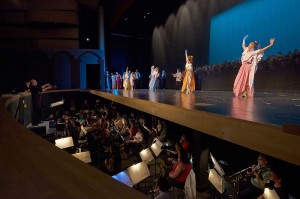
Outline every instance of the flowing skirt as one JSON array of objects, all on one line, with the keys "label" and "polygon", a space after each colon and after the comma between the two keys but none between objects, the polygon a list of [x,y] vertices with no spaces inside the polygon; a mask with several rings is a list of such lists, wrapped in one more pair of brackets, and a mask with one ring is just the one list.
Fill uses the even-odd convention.
[{"label": "flowing skirt", "polygon": [[254,93],[254,76],[255,70],[252,65],[246,62],[243,62],[242,65],[239,70],[234,82],[233,91],[236,97],[237,96],[242,96],[246,91],[247,96],[252,97],[253,97]]},{"label": "flowing skirt", "polygon": [[187,71],[185,74],[185,76],[183,80],[182,89],[181,87],[181,92],[184,92],[187,88],[187,92],[190,92],[195,90],[195,81],[194,72],[192,71]]}]

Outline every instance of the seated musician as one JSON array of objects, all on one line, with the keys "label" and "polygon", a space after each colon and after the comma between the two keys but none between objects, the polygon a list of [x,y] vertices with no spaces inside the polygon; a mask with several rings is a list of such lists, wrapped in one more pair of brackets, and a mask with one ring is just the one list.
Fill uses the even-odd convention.
[{"label": "seated musician", "polygon": [[267,164],[267,159],[265,155],[264,154],[260,154],[257,159],[258,163],[259,164],[251,166],[251,171],[247,171],[247,175],[248,177],[246,181],[246,184],[245,182],[241,182],[240,186],[239,197],[241,199],[247,199],[256,198],[263,194],[264,188],[265,188],[265,184],[269,181],[270,172],[270,168]]},{"label": "seated musician", "polygon": [[167,178],[170,185],[171,186],[178,187],[183,189],[184,187],[185,182],[189,173],[191,169],[190,160],[189,162],[188,156],[185,150],[181,149],[180,150],[178,154],[178,162],[174,163],[172,171],[169,173],[169,177]]},{"label": "seated musician", "polygon": [[[286,189],[285,188],[282,184],[282,181],[281,174],[278,168],[274,167],[272,167],[270,171],[270,182],[267,184],[265,189],[272,189],[276,192],[277,196],[281,199],[288,199],[289,197],[289,196]],[[260,196],[259,195],[258,199],[265,199],[265,194],[264,194]]]},{"label": "seated musician", "polygon": [[177,197],[176,193],[172,190],[170,189],[170,185],[168,183],[167,179],[163,177],[161,177],[157,180],[157,184],[156,182],[158,188],[159,194],[160,195],[158,195],[153,199],[177,199]]},{"label": "seated musician", "polygon": [[122,117],[119,111],[118,113],[117,111],[116,115],[116,119],[114,121],[115,130],[118,132],[120,132],[122,129],[124,124],[123,123]]},{"label": "seated musician", "polygon": [[139,148],[138,145],[139,144],[143,142],[144,138],[143,139],[143,134],[140,127],[139,129],[138,127],[136,134],[132,137],[133,138],[125,141],[124,151],[127,155],[128,158],[128,156],[131,148],[134,152],[135,151]]}]

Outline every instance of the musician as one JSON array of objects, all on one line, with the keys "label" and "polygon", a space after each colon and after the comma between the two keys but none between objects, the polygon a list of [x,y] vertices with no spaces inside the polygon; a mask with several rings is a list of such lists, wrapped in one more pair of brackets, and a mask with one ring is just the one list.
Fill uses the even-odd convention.
[{"label": "musician", "polygon": [[177,199],[177,196],[175,192],[173,191],[175,190],[170,190],[170,185],[168,183],[167,179],[163,177],[160,177],[157,181],[157,186],[159,191],[159,195],[158,195],[153,199]]},{"label": "musician", "polygon": [[188,156],[185,150],[181,149],[178,154],[178,162],[173,165],[173,169],[172,170],[169,174],[169,176],[167,179],[170,185],[175,187],[182,188],[183,190],[185,182],[189,173],[191,169],[190,160],[189,162]]},{"label": "musician", "polygon": [[258,163],[259,164],[251,166],[251,171],[247,171],[247,174],[246,174],[248,178],[246,180],[247,184],[243,183],[240,185],[239,198],[242,199],[247,199],[256,198],[263,194],[264,188],[265,188],[265,184],[269,181],[270,173],[270,168],[267,163],[267,159],[265,155],[264,154],[260,154],[257,159]]},{"label": "musician", "polygon": [[[32,124],[33,126],[37,126],[40,122],[41,124],[42,114],[42,109],[41,96],[40,92],[42,92],[52,89],[52,85],[48,84],[47,84],[40,86],[39,86],[37,81],[35,79],[31,79],[30,82],[29,88],[31,93],[32,99]],[[29,84],[27,83],[26,83],[27,85]]]},{"label": "musician", "polygon": [[[276,193],[280,199],[288,199],[289,197],[289,196],[286,189],[285,188],[282,184],[281,172],[280,172],[278,168],[274,167],[272,167],[270,173],[270,182],[268,184],[271,186],[268,186],[268,188],[273,189],[274,189]],[[258,199],[265,199],[264,194],[260,196],[259,195]],[[266,186],[267,187],[267,183]]]},{"label": "musician", "polygon": [[117,111],[116,118],[114,121],[114,125],[117,131],[118,132],[122,130],[123,126],[123,122],[122,117],[119,111],[118,113]]}]

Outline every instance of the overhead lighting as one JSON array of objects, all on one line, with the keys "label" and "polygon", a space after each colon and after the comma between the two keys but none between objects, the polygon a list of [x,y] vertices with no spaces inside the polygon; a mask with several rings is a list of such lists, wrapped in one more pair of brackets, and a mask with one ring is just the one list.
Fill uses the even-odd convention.
[{"label": "overhead lighting", "polygon": [[129,19],[127,18],[123,19],[126,21]]},{"label": "overhead lighting", "polygon": [[151,12],[146,13],[149,15],[150,13]]}]

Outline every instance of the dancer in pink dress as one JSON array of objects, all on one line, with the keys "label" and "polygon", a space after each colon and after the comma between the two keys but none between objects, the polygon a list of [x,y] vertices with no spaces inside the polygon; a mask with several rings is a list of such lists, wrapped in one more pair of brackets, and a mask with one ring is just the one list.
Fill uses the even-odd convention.
[{"label": "dancer in pink dress", "polygon": [[245,45],[245,41],[248,37],[248,35],[243,38],[242,46],[244,51],[242,54],[241,60],[242,64],[236,77],[234,82],[233,91],[235,95],[236,96],[249,97],[253,97],[254,93],[254,75],[257,69],[257,65],[263,56],[263,52],[272,46],[273,46],[275,39],[273,38],[270,39],[270,44],[267,46],[261,49],[254,50],[255,46],[257,46],[259,42],[251,42],[248,46],[247,48]]}]

